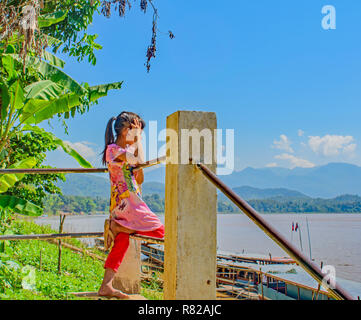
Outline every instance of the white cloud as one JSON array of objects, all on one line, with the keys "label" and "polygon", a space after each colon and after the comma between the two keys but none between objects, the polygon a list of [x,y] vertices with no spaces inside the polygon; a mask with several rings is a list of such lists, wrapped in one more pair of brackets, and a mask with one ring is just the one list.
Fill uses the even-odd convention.
[{"label": "white cloud", "polygon": [[272,163],[270,163],[265,166],[268,168],[278,167],[278,164],[274,162]]},{"label": "white cloud", "polygon": [[353,156],[357,146],[354,142],[353,144],[350,144],[343,149],[343,153]]},{"label": "white cloud", "polygon": [[347,155],[352,155],[355,150],[357,146],[354,142],[354,138],[351,136],[329,135],[325,135],[324,137],[314,136],[309,136],[308,144],[314,153],[320,154],[326,156],[336,156],[341,154],[339,153],[349,154]]},{"label": "white cloud", "polygon": [[290,141],[286,135],[282,134],[281,136],[280,134],[280,141],[274,140],[272,147],[273,148],[274,148],[286,151],[287,152],[294,153],[294,151],[291,147],[292,142]]},{"label": "white cloud", "polygon": [[280,155],[275,156],[276,159],[285,160],[290,162],[291,166],[291,168],[300,167],[305,168],[309,168],[316,167],[314,166],[316,165],[309,161],[304,159],[298,158],[296,156],[289,154],[285,153]]},{"label": "white cloud", "polygon": [[303,136],[305,132],[303,130],[299,129],[298,132],[298,136],[301,137]]},{"label": "white cloud", "polygon": [[87,159],[96,157],[97,154],[96,153],[89,145],[95,145],[94,143],[88,142],[87,141],[75,142],[73,143],[69,141],[63,141],[66,142],[72,148],[76,150],[81,156]]}]

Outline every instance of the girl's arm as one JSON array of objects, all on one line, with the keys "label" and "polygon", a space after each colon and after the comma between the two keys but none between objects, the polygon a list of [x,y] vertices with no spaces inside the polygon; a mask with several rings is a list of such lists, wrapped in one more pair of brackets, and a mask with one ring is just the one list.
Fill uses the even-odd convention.
[{"label": "girl's arm", "polygon": [[122,152],[118,157],[113,160],[116,162],[124,162],[124,161],[130,164],[131,165],[138,165],[140,163],[138,157],[134,154],[127,152]]},{"label": "girl's arm", "polygon": [[144,182],[144,174],[143,169],[140,169],[136,171],[135,170],[134,174],[137,184],[140,185]]}]

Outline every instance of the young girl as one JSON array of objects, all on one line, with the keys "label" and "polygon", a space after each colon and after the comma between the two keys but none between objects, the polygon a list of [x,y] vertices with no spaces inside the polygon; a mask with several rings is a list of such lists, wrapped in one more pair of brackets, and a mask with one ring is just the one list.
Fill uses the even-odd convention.
[{"label": "young girl", "polygon": [[[104,266],[105,270],[104,278],[98,293],[101,296],[114,297],[126,300],[129,296],[113,288],[112,282],[128,248],[129,244],[129,235],[135,233],[160,238],[164,238],[164,227],[159,219],[142,200],[139,187],[143,182],[144,178],[142,170],[133,171],[134,166],[144,162],[143,148],[141,141],[141,133],[145,126],[145,122],[136,114],[131,112],[122,112],[116,117],[111,118],[107,125],[105,135],[105,148],[103,152],[103,161],[108,167],[111,185],[110,217],[109,221],[109,225],[105,224],[104,236],[105,246],[111,249]],[[114,138],[112,126],[115,120],[114,128],[116,133],[116,141]]]}]

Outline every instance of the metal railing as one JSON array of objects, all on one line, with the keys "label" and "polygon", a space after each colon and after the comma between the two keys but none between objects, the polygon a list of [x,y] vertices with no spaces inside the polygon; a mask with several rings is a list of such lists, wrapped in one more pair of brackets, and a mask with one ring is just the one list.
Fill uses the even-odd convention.
[{"label": "metal railing", "polygon": [[[48,234],[41,234],[19,235],[4,235],[0,236],[0,241],[6,241],[29,240],[56,240],[76,238],[98,238],[104,236],[103,232],[92,232],[90,233],[70,233]],[[164,244],[164,240],[160,238],[156,238],[147,236],[134,234],[130,234],[130,238],[142,241],[145,241],[149,243],[160,244]]]},{"label": "metal railing", "polygon": [[286,252],[310,275],[321,285],[323,285],[333,298],[340,300],[354,300],[353,297],[336,283],[334,288],[327,285],[327,284],[324,280],[324,275],[319,267],[311,261],[300,251],[292,244],[270,224],[252,207],[219,179],[217,175],[215,174],[203,164],[197,162],[196,166],[205,176],[209,181],[213,184],[250,218],[257,226],[275,242]]},{"label": "metal railing", "polygon": [[[33,168],[29,169],[0,169],[0,174],[46,174],[67,173],[104,173],[108,172],[108,168]],[[133,172],[138,170],[147,168],[161,163],[165,161],[167,157],[163,156],[152,160],[147,161],[134,167]]]}]

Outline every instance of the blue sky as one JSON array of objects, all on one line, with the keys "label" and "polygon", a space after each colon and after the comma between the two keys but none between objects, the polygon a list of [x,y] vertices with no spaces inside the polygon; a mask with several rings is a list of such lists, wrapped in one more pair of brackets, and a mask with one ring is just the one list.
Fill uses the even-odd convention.
[{"label": "blue sky", "polygon": [[[297,0],[205,1],[156,0],[159,12],[157,57],[152,63],[151,73],[147,73],[144,66],[146,49],[151,37],[151,12],[144,15],[135,4],[124,19],[114,15],[110,20],[98,15],[89,31],[100,35],[97,40],[104,48],[97,52],[97,63],[95,67],[85,62],[79,63],[67,56],[65,71],[80,82],[87,82],[92,85],[124,80],[124,86],[120,91],[112,92],[86,114],[70,120],[68,137],[56,120],[52,121],[53,131],[59,137],[70,142],[95,165],[99,165],[99,152],[103,149],[104,131],[108,119],[124,110],[137,112],[147,121],[158,121],[158,130],[164,129],[166,116],[178,110],[196,110],[217,112],[218,128],[235,130],[235,168],[277,166],[291,168],[299,166],[308,167],[334,162],[347,162],[361,165],[361,132],[360,128],[361,104],[361,2],[348,0]],[[324,16],[321,12],[323,5],[333,5],[336,10],[336,30],[325,30],[320,26]],[[48,155],[48,163],[57,167],[79,166],[60,150]],[[166,34],[169,29],[176,35],[171,41]]]}]

